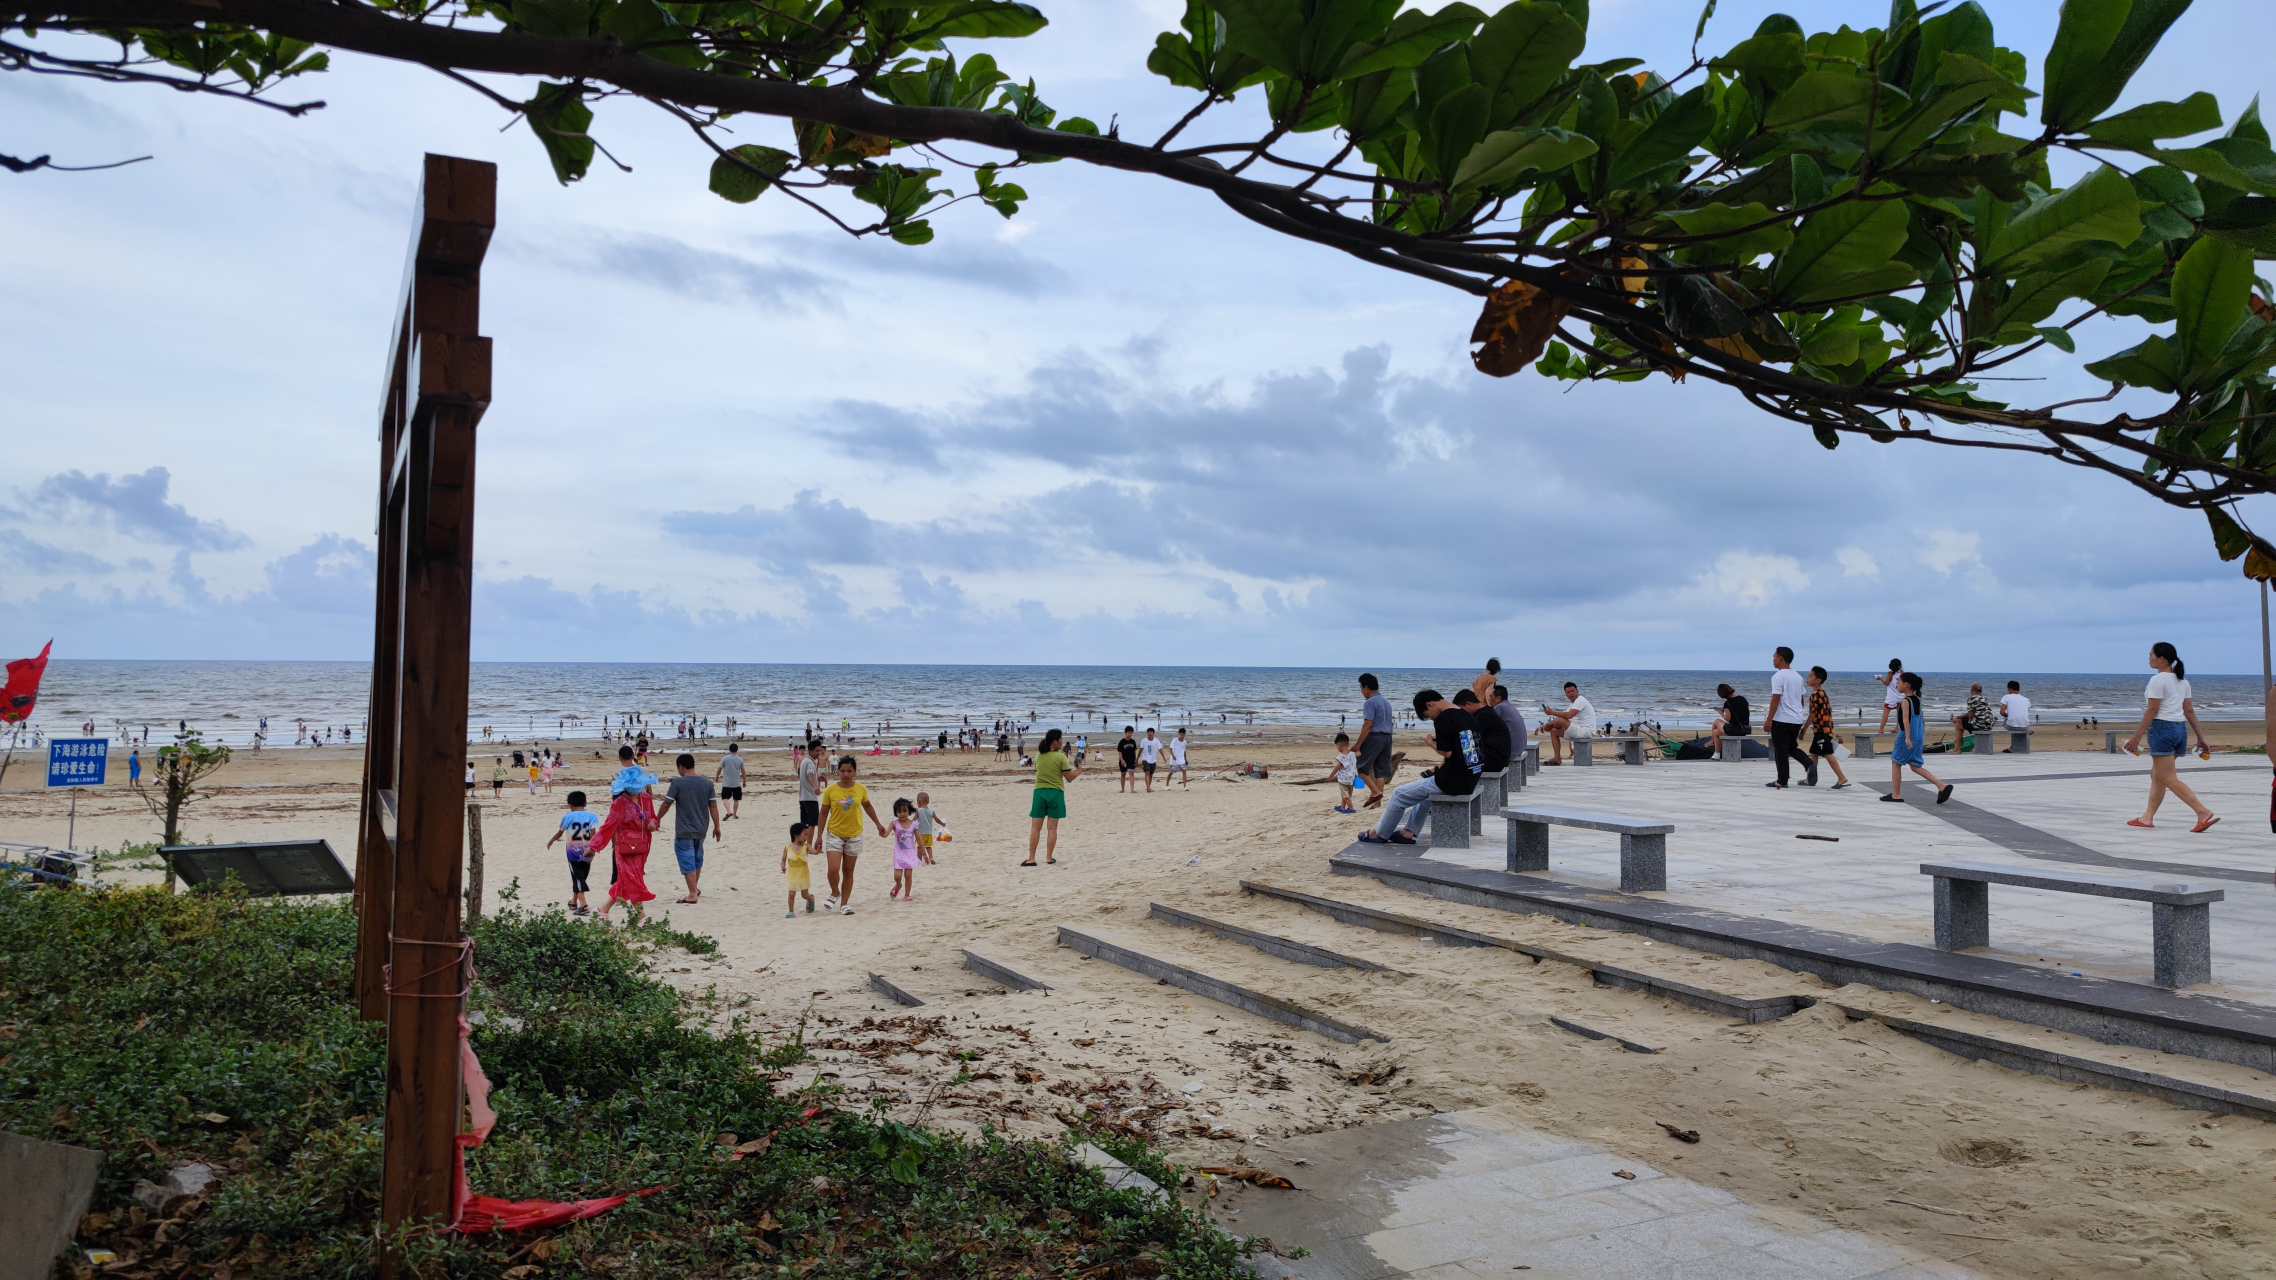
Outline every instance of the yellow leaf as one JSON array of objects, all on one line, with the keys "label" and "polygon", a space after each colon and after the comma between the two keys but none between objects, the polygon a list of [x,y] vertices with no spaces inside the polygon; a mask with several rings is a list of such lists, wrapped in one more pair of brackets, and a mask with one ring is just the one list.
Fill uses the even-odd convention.
[{"label": "yellow leaf", "polygon": [[2271,556],[2256,542],[2245,556],[2243,567],[2244,576],[2250,579],[2265,580],[2276,579],[2276,556]]},{"label": "yellow leaf", "polygon": [[1488,296],[1469,341],[1480,346],[1472,355],[1476,368],[1492,377],[1508,377],[1535,362],[1569,309],[1570,303],[1530,284],[1512,280],[1502,285]]}]

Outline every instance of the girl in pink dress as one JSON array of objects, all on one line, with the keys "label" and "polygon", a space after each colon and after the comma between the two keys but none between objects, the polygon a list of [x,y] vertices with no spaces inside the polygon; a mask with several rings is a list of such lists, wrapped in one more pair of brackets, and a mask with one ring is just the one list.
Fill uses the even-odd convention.
[{"label": "girl in pink dress", "polygon": [[906,799],[897,799],[893,805],[894,820],[889,830],[894,842],[892,866],[893,874],[893,888],[889,896],[905,902],[913,901],[913,872],[920,864],[917,839],[917,824],[914,804]]}]

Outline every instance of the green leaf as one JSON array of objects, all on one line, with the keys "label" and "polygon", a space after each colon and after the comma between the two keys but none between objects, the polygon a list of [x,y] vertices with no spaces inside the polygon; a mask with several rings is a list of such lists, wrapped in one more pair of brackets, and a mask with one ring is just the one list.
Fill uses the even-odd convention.
[{"label": "green leaf", "polygon": [[1010,0],[963,0],[942,8],[909,33],[911,38],[932,40],[956,38],[1016,38],[1031,35],[1048,25],[1046,17],[1031,5]]},{"label": "green leaf", "polygon": [[2209,234],[2250,249],[2261,257],[2276,257],[2276,199],[2257,196],[2241,196],[2224,205],[2217,215],[2207,215],[2203,221],[2204,230]]},{"label": "green leaf", "polygon": [[565,185],[585,176],[595,152],[595,144],[587,133],[593,117],[576,85],[564,83],[543,83],[524,109],[524,118],[547,152],[558,181]]},{"label": "green leaf", "polygon": [[1798,33],[1773,32],[1750,37],[1709,63],[1713,69],[1759,77],[1775,91],[1782,90],[1791,85],[1804,72],[1803,39]]},{"label": "green leaf", "polygon": [[1442,97],[1431,112],[1425,137],[1433,170],[1443,179],[1455,174],[1482,139],[1486,129],[1489,94],[1484,86],[1469,83]]},{"label": "green leaf", "polygon": [[1942,55],[1943,65],[1919,105],[1891,125],[1875,154],[1883,160],[1906,156],[1931,142],[1961,116],[1991,102],[2019,109],[2028,93],[1989,65],[1963,54],[1948,51]]},{"label": "green leaf", "polygon": [[2231,561],[2253,549],[2253,539],[2227,511],[2217,507],[2206,507],[2205,511],[2210,525],[2217,552],[2223,561]]},{"label": "green leaf", "polygon": [[1770,297],[1787,309],[1844,296],[1887,291],[1914,279],[1913,269],[1891,261],[1907,239],[1908,213],[1903,201],[1859,201],[1844,202],[1811,215],[1801,223],[1792,245],[1778,259],[1770,286]]},{"label": "green leaf", "polygon": [[2124,173],[2105,165],[2068,188],[2038,200],[2014,216],[1992,242],[1985,256],[1987,263],[2017,270],[2056,257],[2080,244],[2095,240],[2128,245],[2140,236],[2139,200]]},{"label": "green leaf", "polygon": [[2041,122],[2067,133],[2079,130],[2112,105],[2171,24],[2188,8],[2191,0],[2064,0],[2056,35],[2045,61]]},{"label": "green leaf", "polygon": [[1555,128],[1523,128],[1489,133],[1459,162],[1451,186],[1457,195],[1483,187],[1495,187],[1515,179],[1530,171],[1554,172],[1596,153],[1597,145],[1585,136]]},{"label": "green leaf", "polygon": [[931,242],[935,234],[926,220],[915,220],[894,225],[890,231],[891,238],[898,243],[906,245],[920,245]]},{"label": "green leaf", "polygon": [[2182,371],[2171,346],[2162,335],[2152,335],[2139,344],[2105,359],[2085,366],[2088,373],[2102,379],[2170,394],[2176,391],[2182,380]]},{"label": "green leaf", "polygon": [[1796,152],[1789,159],[1790,179],[1793,205],[1798,208],[1817,204],[1825,199],[1827,187],[1823,172],[1815,159],[1806,153]]},{"label": "green leaf", "polygon": [[2142,154],[2221,184],[2265,196],[2276,197],[2276,155],[2264,140],[2233,134],[2193,148],[2166,150],[2139,148]]},{"label": "green leaf", "polygon": [[2171,166],[2153,165],[2136,172],[2132,177],[2134,187],[2143,200],[2141,212],[2146,233],[2164,240],[2188,239],[2196,233],[2195,220],[2205,213],[2201,194],[2186,173]]},{"label": "green leaf", "polygon": [[2051,345],[2068,354],[2075,354],[2075,341],[2068,330],[2059,327],[2041,326],[2034,329],[2035,333]]},{"label": "green leaf", "polygon": [[2050,316],[2066,299],[2091,296],[2102,283],[2112,265],[2108,259],[2094,259],[2061,273],[2031,273],[2018,278],[1986,328],[1995,333],[2010,325],[2034,325]]},{"label": "green leaf", "polygon": [[1309,4],[1288,0],[1215,0],[1216,8],[1226,17],[1228,43],[1270,68],[1310,86],[1326,83],[1355,45],[1384,34],[1399,7],[1398,0],[1310,0]]},{"label": "green leaf", "polygon": [[1807,71],[1769,105],[1763,122],[1766,129],[1777,131],[1836,121],[1864,121],[1879,83],[1861,68],[1849,63],[1824,63]]},{"label": "green leaf", "polygon": [[1688,245],[1678,251],[1678,259],[1687,264],[1722,263],[1747,263],[1763,254],[1780,251],[1793,242],[1794,232],[1786,222],[1773,222],[1774,211],[1761,202],[1734,207],[1718,202],[1667,216],[1690,236],[1713,235],[1743,227],[1755,228],[1727,238]]},{"label": "green leaf", "polygon": [[1187,0],[1182,32],[1162,33],[1147,60],[1148,70],[1180,86],[1230,98],[1239,89],[1273,75],[1256,59],[1229,47],[1226,23],[1205,0]]},{"label": "green leaf", "polygon": [[1840,433],[1831,426],[1823,424],[1814,424],[1812,428],[1814,437],[1819,444],[1826,449],[1831,450],[1836,449],[1840,442]]},{"label": "green leaf", "polygon": [[1335,97],[1337,122],[1353,141],[1364,144],[1386,136],[1394,131],[1400,112],[1410,104],[1415,94],[1415,75],[1411,69],[1402,68],[1342,81],[1337,87]]},{"label": "green leaf", "polygon": [[745,143],[732,149],[730,155],[716,158],[710,168],[709,189],[727,200],[737,203],[749,203],[756,200],[795,159],[792,153],[774,148]]},{"label": "green leaf", "polygon": [[2159,102],[2142,105],[2092,122],[2083,131],[2094,142],[2133,149],[2148,148],[2155,140],[2187,136],[2221,127],[2221,116],[2216,97],[2208,92],[2197,92],[2180,103]]},{"label": "green leaf", "polygon": [[1494,124],[1511,121],[1560,82],[1587,42],[1584,28],[1559,5],[1542,0],[1516,0],[1485,20],[1469,47],[1469,62],[1474,82],[1485,86],[1490,96],[1490,119]]},{"label": "green leaf", "polygon": [[1705,138],[1715,122],[1716,110],[1705,85],[1687,92],[1663,109],[1641,135],[1621,147],[1612,159],[1606,186],[1611,190],[1635,187],[1657,171],[1682,164]]},{"label": "green leaf", "polygon": [[2244,319],[2254,279],[2252,251],[2222,239],[2206,237],[2194,244],[2176,265],[2172,278],[2172,292],[2178,318],[2173,341],[2185,381],[2200,383],[2218,366],[2233,334]]},{"label": "green leaf", "polygon": [[1335,79],[1345,80],[1391,69],[1413,67],[1445,45],[1470,38],[1486,16],[1468,4],[1454,3],[1429,14],[1415,8],[1399,13],[1379,38],[1354,46],[1335,72]]}]

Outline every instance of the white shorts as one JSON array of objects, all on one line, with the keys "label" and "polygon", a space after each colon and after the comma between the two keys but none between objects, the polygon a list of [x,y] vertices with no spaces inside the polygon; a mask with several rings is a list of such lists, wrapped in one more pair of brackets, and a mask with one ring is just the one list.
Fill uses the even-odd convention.
[{"label": "white shorts", "polygon": [[861,854],[864,835],[843,836],[832,834],[826,834],[823,843],[825,853],[836,853],[848,857],[857,857]]}]

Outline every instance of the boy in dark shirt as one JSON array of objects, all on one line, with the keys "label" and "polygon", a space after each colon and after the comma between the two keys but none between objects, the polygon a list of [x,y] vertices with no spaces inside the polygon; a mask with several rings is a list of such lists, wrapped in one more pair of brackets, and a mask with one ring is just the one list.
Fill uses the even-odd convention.
[{"label": "boy in dark shirt", "polygon": [[1511,743],[1507,724],[1498,716],[1485,709],[1475,692],[1466,689],[1458,692],[1453,700],[1457,709],[1471,717],[1478,742],[1481,773],[1496,773],[1507,769],[1511,755]]},{"label": "boy in dark shirt", "polygon": [[1119,772],[1120,792],[1136,792],[1136,771],[1138,763],[1138,745],[1134,736],[1134,726],[1126,725],[1123,735],[1117,744]]},{"label": "boy in dark shirt", "polygon": [[1433,724],[1433,744],[1442,756],[1441,763],[1416,781],[1394,788],[1377,825],[1360,833],[1359,840],[1365,843],[1415,844],[1414,833],[1433,793],[1454,796],[1471,795],[1483,761],[1477,719],[1428,688],[1414,695],[1416,716]]}]

